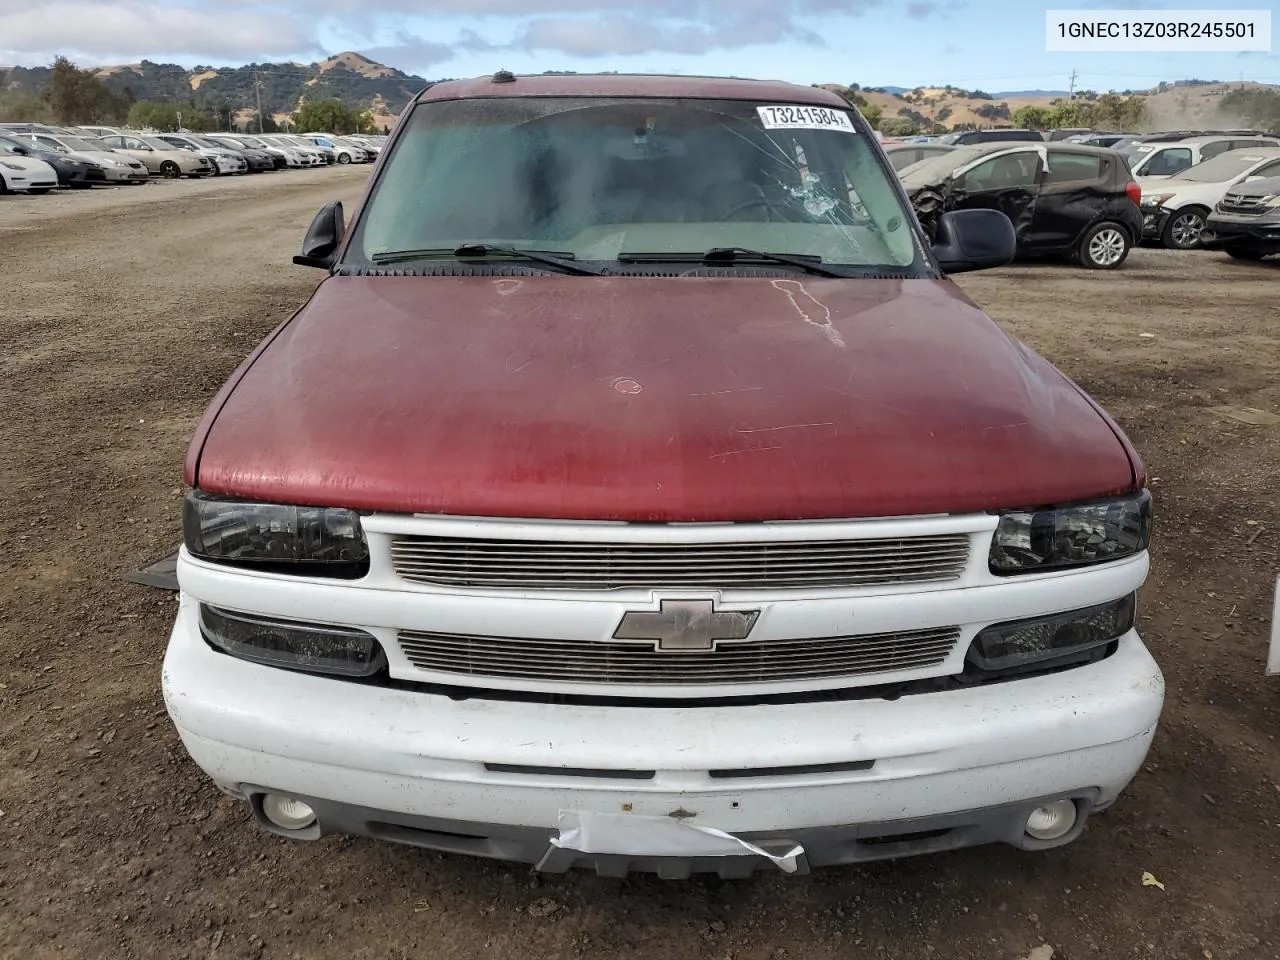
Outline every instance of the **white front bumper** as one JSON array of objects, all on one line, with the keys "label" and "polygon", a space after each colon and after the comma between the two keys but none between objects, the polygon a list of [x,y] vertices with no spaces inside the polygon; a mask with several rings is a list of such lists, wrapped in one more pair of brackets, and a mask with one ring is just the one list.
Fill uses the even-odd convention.
[{"label": "white front bumper", "polygon": [[[1141,767],[1163,704],[1163,676],[1135,632],[1124,636],[1115,655],[1098,663],[1053,675],[964,690],[882,699],[753,706],[580,706],[480,699],[458,701],[425,692],[368,686],[293,673],[243,662],[210,649],[199,634],[195,601],[184,594],[164,664],[163,690],[168,710],[190,755],[211,778],[232,791],[248,785],[393,813],[457,822],[555,828],[561,810],[665,816],[680,808],[695,813],[697,823],[736,833],[920,818],[1094,788],[1099,805],[1109,804]],[[869,769],[723,780],[709,771],[844,764],[873,760]],[[568,770],[654,771],[649,779],[621,780],[581,775],[495,772],[485,764]]]}]

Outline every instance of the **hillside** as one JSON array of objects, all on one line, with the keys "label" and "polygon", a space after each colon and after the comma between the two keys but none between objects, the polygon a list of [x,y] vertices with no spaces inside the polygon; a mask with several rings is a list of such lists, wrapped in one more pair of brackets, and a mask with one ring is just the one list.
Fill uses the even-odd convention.
[{"label": "hillside", "polygon": [[[948,126],[1012,126],[1012,113],[1025,106],[1051,107],[1065,100],[1067,93],[1051,91],[1026,91],[1019,93],[990,94],[945,86],[916,88],[910,91],[899,88],[857,88],[851,92],[866,101],[867,108],[879,108],[884,118],[900,117]],[[1249,82],[1223,83],[1189,80],[1162,84],[1152,90],[1123,92],[1143,97],[1145,105],[1143,127],[1150,130],[1209,127],[1226,128],[1250,126],[1249,121],[1236,110],[1223,106],[1223,100],[1238,90],[1268,90],[1280,93],[1280,86]],[[1077,97],[1088,99],[1097,97],[1097,91],[1077,91]],[[840,92],[849,89],[839,84],[820,84],[824,88]]]},{"label": "hillside", "polygon": [[[243,123],[254,115],[256,79],[265,113],[281,121],[306,100],[337,98],[358,111],[371,110],[379,127],[391,125],[405,106],[429,81],[372,60],[356,52],[346,51],[315,63],[254,63],[238,67],[184,66],[147,61],[103,67],[95,73],[109,89],[129,100],[178,101],[210,110],[233,111]],[[1029,90],[988,93],[955,87],[881,88],[820,84],[824,88],[840,92],[888,120],[913,123],[918,131],[1011,125],[1014,112],[1025,106],[1051,108],[1068,97],[1063,91]],[[1254,83],[1223,83],[1185,80],[1144,91],[1123,91],[1144,98],[1145,108],[1141,127],[1151,130],[1190,127],[1248,127],[1247,119],[1223,104],[1239,103],[1248,91],[1271,90],[1280,95],[1280,87]],[[0,95],[36,97],[48,82],[50,68],[0,68]],[[1087,101],[1098,95],[1085,89],[1076,95]]]},{"label": "hillside", "polygon": [[[143,60],[137,63],[104,67],[96,72],[108,87],[135,100],[164,101],[194,101],[197,105],[251,111],[255,104],[255,77],[261,81],[260,95],[264,113],[282,115],[295,111],[301,101],[336,98],[357,109],[370,110],[381,117],[394,117],[429,82],[423,78],[409,75],[353,52],[344,52],[317,63],[255,63],[237,67],[219,67],[199,65],[192,68]],[[49,67],[0,69],[0,90],[35,95],[47,84]]]}]

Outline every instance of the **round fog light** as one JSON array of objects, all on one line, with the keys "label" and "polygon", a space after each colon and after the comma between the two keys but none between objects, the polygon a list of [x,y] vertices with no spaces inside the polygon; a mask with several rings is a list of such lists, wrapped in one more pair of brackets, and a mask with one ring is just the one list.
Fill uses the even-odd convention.
[{"label": "round fog light", "polygon": [[284,830],[300,830],[309,826],[317,820],[314,811],[308,804],[290,797],[274,794],[266,794],[262,800],[263,815],[274,825]]},{"label": "round fog light", "polygon": [[1074,802],[1070,800],[1058,800],[1037,808],[1030,815],[1025,828],[1027,835],[1037,840],[1048,841],[1059,839],[1071,831],[1077,821],[1077,810]]}]

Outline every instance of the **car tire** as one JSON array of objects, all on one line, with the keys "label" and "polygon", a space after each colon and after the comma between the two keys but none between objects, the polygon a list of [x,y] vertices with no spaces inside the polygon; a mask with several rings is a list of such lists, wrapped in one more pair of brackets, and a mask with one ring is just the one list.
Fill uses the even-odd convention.
[{"label": "car tire", "polygon": [[1132,240],[1125,228],[1115,222],[1102,222],[1093,226],[1087,230],[1081,240],[1077,254],[1078,262],[1086,268],[1099,270],[1116,269],[1125,262],[1132,247]]},{"label": "car tire", "polygon": [[1257,248],[1245,246],[1231,245],[1224,248],[1225,252],[1234,259],[1257,262],[1263,259],[1267,254]]},{"label": "car tire", "polygon": [[1189,206],[1175,211],[1169,215],[1161,233],[1161,242],[1167,249],[1184,250],[1194,249],[1200,246],[1200,236],[1203,231],[1209,211],[1205,207]]},{"label": "car tire", "polygon": [[349,154],[342,153],[337,156],[337,163],[342,164],[349,164],[352,162],[351,158]]},{"label": "car tire", "polygon": [[167,179],[178,179],[181,175],[181,170],[177,163],[173,161],[164,161],[160,167],[160,172],[161,176]]}]

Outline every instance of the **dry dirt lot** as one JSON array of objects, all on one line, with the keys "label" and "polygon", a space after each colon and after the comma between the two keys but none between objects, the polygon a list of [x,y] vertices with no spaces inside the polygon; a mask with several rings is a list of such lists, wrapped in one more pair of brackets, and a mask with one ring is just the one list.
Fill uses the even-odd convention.
[{"label": "dry dirt lot", "polygon": [[[1169,681],[1167,710],[1148,765],[1121,802],[1072,846],[1042,855],[992,848],[790,878],[763,874],[748,882],[532,877],[526,869],[349,839],[297,845],[259,833],[236,803],[215,792],[186,757],[166,718],[159,690],[160,663],[174,603],[169,594],[123,582],[120,575],[168,552],[179,537],[181,466],[186,442],[207,400],[254,343],[301,303],[320,275],[287,263],[315,209],[328,198],[356,199],[366,172],[338,169],[203,183],[166,183],[63,197],[0,197],[0,259],[6,286],[0,326],[0,909],[0,953],[8,957],[179,958],[640,957],[664,960],[869,957],[1019,960],[1047,943],[1058,960],[1142,958],[1277,958],[1280,950],[1280,680],[1261,676],[1271,585],[1280,567],[1280,428],[1237,423],[1212,409],[1229,404],[1280,411],[1280,264],[1241,265],[1216,255],[1139,251],[1123,272],[1103,275],[1051,264],[962,278],[965,289],[997,319],[1081,381],[1120,419],[1147,460],[1159,509],[1153,579],[1144,594],[1142,628]],[[1148,870],[1166,886],[1143,886]]]}]

